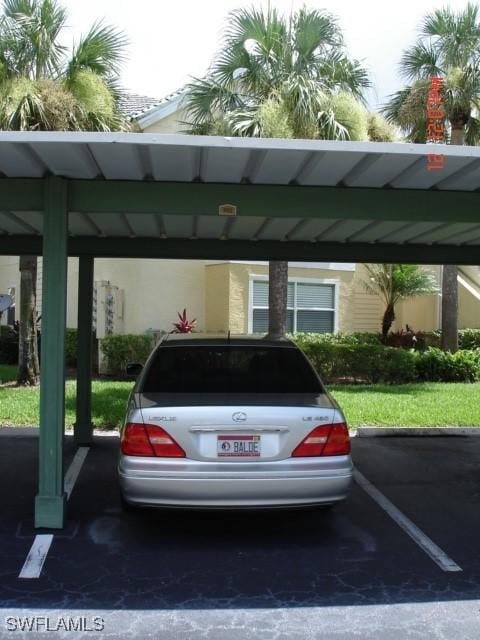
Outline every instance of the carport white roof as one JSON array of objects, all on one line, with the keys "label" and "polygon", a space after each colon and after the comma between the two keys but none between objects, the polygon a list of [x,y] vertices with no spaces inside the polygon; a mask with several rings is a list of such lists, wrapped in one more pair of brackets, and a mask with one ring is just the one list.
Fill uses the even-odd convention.
[{"label": "carport white roof", "polygon": [[[430,189],[472,191],[480,188],[480,148],[470,147],[392,143],[344,142],[317,140],[292,140],[190,136],[179,134],[54,133],[2,132],[0,136],[0,172],[6,177],[40,178],[50,173],[72,179],[143,180],[190,182],[195,181],[237,184],[244,182],[274,185],[337,186],[406,189]],[[427,171],[426,156],[430,153],[444,153],[446,157],[444,168],[438,171]]]},{"label": "carport white roof", "polygon": [[[105,239],[212,240],[316,243],[329,251],[329,259],[358,259],[378,254],[347,251],[344,246],[364,245],[461,247],[480,244],[480,199],[473,193],[480,190],[480,148],[438,145],[234,138],[165,134],[0,132],[0,236],[41,236],[43,222],[42,205],[16,206],[11,197],[2,201],[3,186],[25,178],[29,185],[49,175],[61,176],[69,181],[69,231],[72,237]],[[252,258],[265,259],[273,255],[271,251],[253,251],[245,244],[235,252],[206,250],[209,257]],[[236,219],[218,216],[219,203],[240,203]],[[428,171],[427,154],[445,154],[443,169]],[[290,259],[325,259],[325,255],[308,248],[308,258],[299,245]],[[8,251],[6,240],[0,247]]]}]

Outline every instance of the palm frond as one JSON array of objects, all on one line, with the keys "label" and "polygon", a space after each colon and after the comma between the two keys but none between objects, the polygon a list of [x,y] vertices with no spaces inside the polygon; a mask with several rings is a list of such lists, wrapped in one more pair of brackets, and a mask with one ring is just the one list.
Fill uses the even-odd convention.
[{"label": "palm frond", "polygon": [[100,21],[95,23],[74,49],[70,60],[67,65],[65,74],[68,80],[73,79],[76,73],[82,69],[89,69],[103,78],[119,75],[121,65],[125,60],[126,56],[125,52],[128,40],[124,33]]},{"label": "palm frond", "polygon": [[328,54],[331,49],[343,48],[343,37],[336,18],[331,14],[325,11],[302,8],[293,16],[292,25],[292,43],[295,56],[295,64],[294,68],[297,73],[309,73],[309,69],[323,56]]},{"label": "palm frond", "polygon": [[439,55],[432,43],[420,41],[404,52],[400,65],[402,75],[409,80],[431,78],[429,77],[443,75],[443,70],[440,64]]},{"label": "palm frond", "polygon": [[7,56],[10,60],[12,73],[35,79],[48,76],[56,76],[60,71],[61,63],[67,49],[58,40],[59,33],[65,24],[66,16],[66,10],[54,0],[5,0],[4,5],[4,16],[0,36],[8,51]]}]

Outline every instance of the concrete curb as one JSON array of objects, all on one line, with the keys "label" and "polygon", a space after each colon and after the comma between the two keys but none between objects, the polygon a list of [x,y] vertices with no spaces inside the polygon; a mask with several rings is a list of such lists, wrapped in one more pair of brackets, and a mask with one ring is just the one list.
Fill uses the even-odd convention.
[{"label": "concrete curb", "polygon": [[471,426],[469,427],[382,427],[373,427],[366,426],[362,427],[358,427],[353,435],[359,437],[394,437],[437,436],[480,436],[480,427]]},{"label": "concrete curb", "polygon": [[[350,430],[350,437],[404,437],[427,436],[480,436],[480,426],[460,427],[383,427],[361,426]],[[27,426],[21,427],[6,427],[0,426],[0,435],[11,436],[38,436],[39,431],[38,427]],[[94,429],[93,436],[110,437],[119,437],[119,432],[114,430],[105,431]],[[68,436],[73,436],[73,430],[66,430],[65,434]]]},{"label": "concrete curb", "polygon": [[[39,432],[39,428],[35,426],[18,426],[12,427],[4,426],[0,426],[0,435],[11,436],[38,436]],[[93,434],[94,436],[111,437],[119,437],[119,430],[112,430],[106,431],[94,429]],[[73,436],[73,429],[65,429],[65,436]]]}]

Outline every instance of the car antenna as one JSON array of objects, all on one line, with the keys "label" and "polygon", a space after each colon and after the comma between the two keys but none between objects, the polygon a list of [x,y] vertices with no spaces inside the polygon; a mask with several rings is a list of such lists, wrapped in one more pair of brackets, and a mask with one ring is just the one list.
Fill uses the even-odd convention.
[{"label": "car antenna", "polygon": [[230,341],[230,330],[228,330],[228,337],[227,338],[229,343]]}]

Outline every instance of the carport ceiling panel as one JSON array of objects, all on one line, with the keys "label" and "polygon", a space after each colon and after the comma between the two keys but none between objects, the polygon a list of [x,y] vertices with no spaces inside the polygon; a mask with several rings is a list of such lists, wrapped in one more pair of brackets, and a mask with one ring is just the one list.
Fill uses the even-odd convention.
[{"label": "carport ceiling panel", "polygon": [[165,227],[166,234],[168,238],[191,238],[193,233],[195,216],[191,216],[187,215],[183,216],[164,215],[163,220]]},{"label": "carport ceiling panel", "polygon": [[[472,161],[470,158],[468,163],[460,170],[452,174],[448,177],[444,177],[442,171],[438,171],[439,175],[438,190],[454,190],[473,191],[480,188],[480,160],[476,159]],[[449,159],[447,156],[445,160],[445,167]]]},{"label": "carport ceiling panel", "polygon": [[240,183],[244,175],[245,168],[251,155],[250,149],[238,149],[215,147],[208,147],[201,158],[202,164],[199,171],[199,177],[206,182],[231,183]]},{"label": "carport ceiling panel", "polygon": [[441,237],[434,242],[437,244],[461,244],[470,240],[480,235],[480,226],[477,224],[460,224],[454,225],[457,229],[456,233],[451,229],[445,230]]},{"label": "carport ceiling panel", "polygon": [[467,245],[473,245],[475,246],[480,245],[480,233],[478,236],[474,236],[471,240],[467,240],[462,243],[462,244]]},{"label": "carport ceiling panel", "polygon": [[130,231],[124,217],[114,213],[102,213],[98,214],[88,214],[93,223],[99,227],[103,235],[107,237],[127,237],[130,235]]},{"label": "carport ceiling panel", "polygon": [[159,233],[159,227],[158,222],[160,222],[160,216],[156,216],[149,214],[140,214],[136,213],[134,214],[129,214],[126,216],[129,223],[136,236],[141,237],[158,237]]},{"label": "carport ceiling panel", "polygon": [[98,176],[99,170],[88,149],[86,144],[72,143],[68,145],[59,145],[54,142],[34,142],[30,145],[34,152],[43,163],[48,171],[53,174],[69,178],[92,179]]},{"label": "carport ceiling panel", "polygon": [[[457,234],[466,235],[473,229],[478,228],[478,226],[474,224],[462,223],[452,224],[448,223],[444,223],[435,230],[431,231],[426,238],[422,236],[418,241],[423,244],[426,240],[429,243],[438,243],[442,240],[453,236],[457,237]],[[415,244],[416,240],[415,237],[410,242]]]},{"label": "carport ceiling panel", "polygon": [[442,223],[436,222],[425,222],[415,223],[413,222],[405,226],[399,228],[398,233],[395,233],[384,240],[388,243],[401,243],[409,241],[414,242],[417,237],[421,235],[421,244],[427,244],[429,241],[429,235],[425,236],[425,233],[432,232]]},{"label": "carport ceiling panel", "polygon": [[312,162],[311,169],[304,177],[300,176],[299,183],[303,185],[310,186],[320,185],[321,186],[334,186],[341,182],[348,173],[364,158],[365,154],[358,152],[352,152],[348,154],[340,152],[330,151],[328,153],[320,154],[317,162]]},{"label": "carport ceiling panel", "polygon": [[299,220],[298,218],[268,218],[266,223],[262,227],[255,237],[261,240],[285,240],[288,233],[298,224]]},{"label": "carport ceiling panel", "polygon": [[226,221],[230,220],[235,221],[235,218],[230,218],[207,216],[198,216],[197,221],[197,232],[196,234],[198,238],[203,238],[207,239],[216,238],[220,238],[224,232]]},{"label": "carport ceiling panel", "polygon": [[[422,189],[428,189],[436,185],[437,183],[455,173],[468,164],[469,159],[456,156],[447,156],[445,158],[442,169],[432,171],[428,170],[427,157],[423,157],[421,162],[417,163],[411,172],[407,170],[396,178],[392,180],[391,185],[395,188]],[[441,153],[433,148],[431,153]]]},{"label": "carport ceiling panel", "polygon": [[37,212],[24,212],[23,216],[21,214],[7,211],[0,211],[0,229],[4,232],[16,235],[36,235],[42,232],[42,215]]},{"label": "carport ceiling panel", "polygon": [[321,240],[343,242],[348,241],[349,237],[355,234],[366,226],[370,222],[367,220],[341,220],[338,225],[333,226],[331,230],[327,230],[324,235],[320,238]]},{"label": "carport ceiling panel", "polygon": [[312,241],[324,230],[332,225],[336,221],[332,219],[314,219],[310,218],[308,219],[304,219],[298,223],[295,227],[288,232],[288,240],[293,241]]},{"label": "carport ceiling panel", "polygon": [[301,167],[308,158],[308,151],[274,149],[266,151],[253,176],[249,176],[252,183],[261,184],[281,184],[286,185],[297,176]]},{"label": "carport ceiling panel", "polygon": [[42,233],[43,227],[43,213],[38,211],[22,211],[18,212],[14,212],[15,217],[26,224],[34,228],[38,233]]},{"label": "carport ceiling panel", "polygon": [[395,177],[399,175],[415,162],[419,156],[411,155],[404,155],[388,156],[383,154],[378,157],[376,161],[360,172],[355,173],[355,167],[352,171],[352,177],[346,179],[346,185],[353,187],[361,187],[380,188],[391,182]]},{"label": "carport ceiling panel", "polygon": [[378,220],[376,221],[372,221],[366,222],[362,228],[358,229],[355,233],[354,240],[360,242],[374,242],[381,238],[394,232],[398,229],[405,225],[405,221],[382,221]]},{"label": "carport ceiling panel", "polygon": [[154,179],[158,181],[172,181],[189,182],[195,179],[198,168],[198,157],[200,152],[198,148],[187,148],[179,146],[168,146],[152,145],[150,148],[150,154],[152,166],[152,171]]},{"label": "carport ceiling panel", "polygon": [[75,212],[69,212],[69,231],[71,235],[78,236],[97,236],[100,234],[95,229],[94,225],[89,220],[86,215],[81,213]]},{"label": "carport ceiling panel", "polygon": [[30,152],[28,147],[23,144],[2,141],[0,145],[0,172],[7,176],[13,178],[18,177],[41,178],[45,173],[45,168],[43,164],[37,160],[34,154]]},{"label": "carport ceiling panel", "polygon": [[140,145],[126,144],[116,144],[112,153],[111,145],[99,143],[89,145],[94,158],[103,176],[107,179],[130,180],[143,180],[148,170],[143,164],[143,162]]},{"label": "carport ceiling panel", "polygon": [[230,220],[234,220],[233,227],[229,237],[234,240],[250,240],[267,219],[263,217],[253,216],[239,216]]}]

